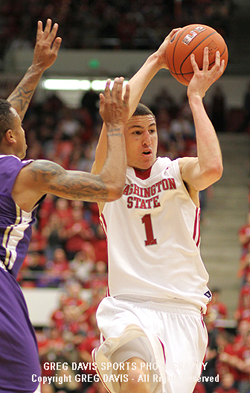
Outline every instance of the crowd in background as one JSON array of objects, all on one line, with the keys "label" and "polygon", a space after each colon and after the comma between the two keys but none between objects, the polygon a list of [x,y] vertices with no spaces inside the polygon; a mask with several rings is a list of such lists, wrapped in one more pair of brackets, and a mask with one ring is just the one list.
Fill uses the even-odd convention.
[{"label": "crowd in background", "polygon": [[230,19],[235,6],[233,0],[154,0],[139,0],[135,1],[125,0],[84,0],[80,2],[76,0],[28,0],[1,0],[0,5],[0,61],[4,56],[7,50],[11,49],[33,47],[37,20],[45,20],[53,17],[53,22],[59,23],[59,36],[63,37],[62,47],[73,49],[89,48],[94,49],[154,49],[159,46],[170,30],[175,27],[180,27],[193,23],[201,23],[206,24],[216,29],[226,38],[230,35]]},{"label": "crowd in background", "polygon": [[[220,289],[215,287],[212,291],[213,295],[212,300],[208,306],[207,313],[204,318],[208,330],[209,340],[201,378],[203,378],[203,384],[199,383],[194,393],[250,393],[250,209],[248,215],[246,222],[239,228],[240,260],[238,276],[241,280],[240,289],[238,299],[238,304],[234,313],[235,328],[227,326],[226,320],[228,316],[227,306],[220,300]],[[250,201],[250,188],[249,190],[249,203]]]}]

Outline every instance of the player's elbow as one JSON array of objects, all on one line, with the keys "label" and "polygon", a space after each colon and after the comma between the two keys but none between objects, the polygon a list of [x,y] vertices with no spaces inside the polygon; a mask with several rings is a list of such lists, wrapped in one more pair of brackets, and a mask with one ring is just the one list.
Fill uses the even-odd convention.
[{"label": "player's elbow", "polygon": [[223,171],[223,165],[221,161],[216,161],[218,162],[215,162],[207,168],[206,174],[207,178],[211,179],[211,183],[214,183],[218,181],[222,177]]},{"label": "player's elbow", "polygon": [[110,202],[114,201],[121,198],[123,194],[123,190],[124,188],[125,182],[123,183],[114,185],[110,185],[108,189],[108,196],[107,201]]},{"label": "player's elbow", "polygon": [[106,197],[106,202],[109,202],[114,201],[118,199],[122,196],[125,185],[126,176],[125,175],[125,170],[121,172],[120,168],[116,168],[112,170],[113,171],[103,169],[99,176],[106,189],[107,192]]},{"label": "player's elbow", "polygon": [[216,179],[217,182],[222,176],[223,172],[223,165],[222,161],[218,160],[220,161],[216,162],[212,168],[212,170],[213,174]]}]

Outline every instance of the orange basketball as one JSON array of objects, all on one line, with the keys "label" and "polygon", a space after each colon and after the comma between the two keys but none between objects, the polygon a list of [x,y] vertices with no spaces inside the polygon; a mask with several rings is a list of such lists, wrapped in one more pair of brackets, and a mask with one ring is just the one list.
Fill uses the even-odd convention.
[{"label": "orange basketball", "polygon": [[190,55],[193,53],[195,55],[195,59],[200,69],[202,69],[203,63],[203,51],[206,46],[209,50],[209,68],[213,67],[215,60],[215,55],[216,51],[220,51],[221,60],[225,59],[225,69],[228,61],[228,51],[227,46],[222,36],[214,29],[205,25],[193,24],[181,28],[172,38],[169,43],[166,50],[166,59],[167,65],[171,74],[175,78],[181,83],[185,85],[188,85],[193,75],[193,70],[190,59]]}]

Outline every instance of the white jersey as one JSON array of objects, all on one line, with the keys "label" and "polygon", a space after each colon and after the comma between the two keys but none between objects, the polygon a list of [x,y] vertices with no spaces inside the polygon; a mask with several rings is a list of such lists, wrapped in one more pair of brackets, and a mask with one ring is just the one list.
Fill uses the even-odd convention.
[{"label": "white jersey", "polygon": [[109,281],[109,295],[113,297],[128,298],[139,298],[143,299],[152,298],[159,301],[176,298],[184,300],[202,308],[204,313],[211,294],[207,287],[208,275],[200,255],[200,209],[193,203],[181,177],[178,160],[173,161],[165,157],[156,160],[149,172],[144,173],[145,180],[138,176],[134,168],[127,167],[126,183],[122,197],[118,200],[105,204],[101,217],[101,221],[107,236],[108,245]]}]

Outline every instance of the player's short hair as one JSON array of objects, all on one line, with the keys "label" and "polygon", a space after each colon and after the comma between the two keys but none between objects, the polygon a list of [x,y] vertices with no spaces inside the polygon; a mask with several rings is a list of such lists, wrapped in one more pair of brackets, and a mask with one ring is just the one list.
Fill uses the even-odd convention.
[{"label": "player's short hair", "polygon": [[12,127],[13,123],[13,113],[10,111],[11,105],[8,101],[4,99],[0,99],[0,144],[6,131]]},{"label": "player's short hair", "polygon": [[152,115],[155,119],[155,116],[151,110],[145,105],[141,103],[140,102],[137,106],[136,110],[135,111],[132,116],[139,116]]}]

